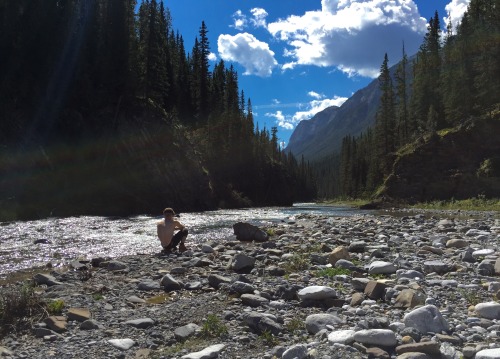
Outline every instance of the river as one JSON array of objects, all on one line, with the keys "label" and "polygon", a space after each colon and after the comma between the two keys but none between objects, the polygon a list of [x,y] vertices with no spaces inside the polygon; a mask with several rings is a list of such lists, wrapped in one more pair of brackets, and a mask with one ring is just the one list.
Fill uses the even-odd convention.
[{"label": "river", "polygon": [[[10,273],[32,268],[50,265],[55,268],[67,265],[71,260],[82,258],[109,257],[115,258],[126,255],[158,253],[161,249],[156,234],[156,223],[163,217],[143,215],[123,218],[86,216],[62,218],[49,218],[30,221],[0,222],[0,279],[4,278]],[[304,203],[288,207],[280,207],[222,210],[180,214],[179,221],[189,229],[188,246],[207,242],[211,243],[224,240],[233,235],[232,224],[241,221],[261,225],[269,224],[274,221],[293,220],[297,214],[320,214],[328,216],[351,216],[362,212],[353,208]],[[34,243],[40,240],[47,243]]]}]

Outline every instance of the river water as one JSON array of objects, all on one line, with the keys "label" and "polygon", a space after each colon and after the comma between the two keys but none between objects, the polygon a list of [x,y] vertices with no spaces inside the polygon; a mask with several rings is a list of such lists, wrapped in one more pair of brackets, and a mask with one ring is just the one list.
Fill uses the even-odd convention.
[{"label": "river water", "polygon": [[[158,253],[161,249],[156,233],[156,223],[163,218],[143,215],[124,218],[117,218],[86,216],[63,218],[50,218],[32,221],[0,222],[0,279],[4,278],[10,273],[36,267],[43,267],[50,263],[54,267],[67,265],[70,261],[79,258],[91,259],[97,257],[118,257],[126,255]],[[276,221],[293,220],[297,214],[320,214],[328,216],[350,216],[362,213],[358,210],[346,207],[338,207],[313,204],[297,204],[292,207],[281,207],[210,211],[195,213],[181,213],[178,220],[189,229],[188,245],[221,241],[233,235],[232,225],[238,221],[248,222],[258,225],[265,225]],[[35,244],[35,240],[47,242]]]}]

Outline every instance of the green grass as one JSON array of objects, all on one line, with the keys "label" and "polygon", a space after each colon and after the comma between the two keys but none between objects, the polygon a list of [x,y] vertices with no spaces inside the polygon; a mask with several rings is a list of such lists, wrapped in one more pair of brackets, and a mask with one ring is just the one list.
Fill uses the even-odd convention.
[{"label": "green grass", "polygon": [[305,325],[304,321],[299,318],[293,317],[290,321],[286,323],[286,329],[291,332],[294,333],[298,332],[304,329],[305,329]]},{"label": "green grass", "polygon": [[52,315],[58,315],[62,314],[62,311],[65,305],[63,300],[59,299],[56,299],[46,305],[48,313]]},{"label": "green grass", "polygon": [[287,259],[287,261],[283,266],[283,267],[287,273],[292,273],[300,271],[309,269],[310,263],[310,261],[307,254],[294,254],[291,258]]},{"label": "green grass", "polygon": [[270,347],[275,346],[279,344],[279,340],[269,331],[267,330],[263,332],[262,332],[259,338],[264,344]]},{"label": "green grass", "polygon": [[482,196],[478,196],[473,198],[461,200],[454,200],[454,199],[442,201],[436,201],[421,203],[417,204],[412,207],[417,208],[436,210],[458,210],[481,211],[500,211],[500,199],[487,199]]},{"label": "green grass", "polygon": [[210,337],[214,338],[218,338],[224,336],[228,334],[228,330],[226,326],[217,316],[213,314],[209,314],[206,319],[202,325],[201,336],[206,338]]}]

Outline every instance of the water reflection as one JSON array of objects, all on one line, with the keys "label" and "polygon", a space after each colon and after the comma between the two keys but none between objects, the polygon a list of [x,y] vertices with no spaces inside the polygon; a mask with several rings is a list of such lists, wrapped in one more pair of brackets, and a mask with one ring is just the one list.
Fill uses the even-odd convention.
[{"label": "water reflection", "polygon": [[[34,221],[2,223],[0,227],[0,278],[4,278],[8,273],[33,267],[45,266],[49,263],[54,266],[64,265],[77,258],[116,257],[133,254],[151,254],[159,252],[160,245],[156,235],[156,222],[160,220],[161,216],[156,217],[143,215],[125,218],[97,217],[87,216],[64,218],[51,218]],[[296,215],[309,213],[330,216],[348,216],[359,214],[361,211],[345,207],[337,207],[305,203],[284,207],[223,210],[194,213],[181,213],[179,220],[189,228],[190,234],[188,238],[189,246],[207,242],[211,243],[225,240],[233,234],[232,225],[240,220],[263,226],[270,223],[287,219],[294,219]],[[46,242],[37,244],[34,242]]]}]

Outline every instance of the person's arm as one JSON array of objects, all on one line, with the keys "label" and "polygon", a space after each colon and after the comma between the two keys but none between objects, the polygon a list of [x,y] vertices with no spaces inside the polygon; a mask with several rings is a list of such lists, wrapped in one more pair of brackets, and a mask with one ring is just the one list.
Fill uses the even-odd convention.
[{"label": "person's arm", "polygon": [[180,223],[181,222],[176,221],[174,222],[175,226],[174,228],[180,230],[182,230],[186,227]]},{"label": "person's arm", "polygon": [[161,241],[161,222],[159,223],[157,223],[157,239]]}]

